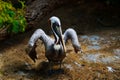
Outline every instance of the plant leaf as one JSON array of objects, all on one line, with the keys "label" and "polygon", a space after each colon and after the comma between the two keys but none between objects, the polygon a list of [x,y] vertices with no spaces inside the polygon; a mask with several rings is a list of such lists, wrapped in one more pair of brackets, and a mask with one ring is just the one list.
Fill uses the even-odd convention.
[{"label": "plant leaf", "polygon": [[18,33],[19,31],[19,23],[16,19],[15,21],[14,19],[12,27],[12,32],[14,33]]}]

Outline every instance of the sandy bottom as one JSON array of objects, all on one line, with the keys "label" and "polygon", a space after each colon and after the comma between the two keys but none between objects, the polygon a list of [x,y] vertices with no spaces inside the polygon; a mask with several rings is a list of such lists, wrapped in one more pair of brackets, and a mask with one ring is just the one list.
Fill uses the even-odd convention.
[{"label": "sandy bottom", "polygon": [[[119,80],[120,78],[119,73],[120,75],[120,32],[117,30],[105,30],[104,32],[100,32],[83,35],[78,35],[80,44],[83,51],[83,53],[75,53],[70,40],[66,45],[67,49],[67,55],[62,64],[62,70],[57,70],[58,68],[57,64],[53,66],[55,70],[56,69],[52,74],[49,74],[49,64],[44,54],[44,46],[42,42],[40,41],[38,41],[38,46],[36,50],[38,59],[37,58],[36,63],[33,62],[25,52],[25,48],[26,48],[29,37],[28,37],[24,38],[24,36],[29,34],[21,35],[19,35],[16,37],[12,39],[9,39],[5,41],[1,42],[0,57],[0,79],[3,80]],[[23,38],[25,39],[20,39],[18,38]]]}]

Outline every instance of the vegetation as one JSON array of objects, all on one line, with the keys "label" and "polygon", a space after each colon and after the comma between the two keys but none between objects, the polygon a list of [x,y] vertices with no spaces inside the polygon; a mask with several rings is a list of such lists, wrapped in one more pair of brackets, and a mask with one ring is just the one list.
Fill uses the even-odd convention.
[{"label": "vegetation", "polygon": [[24,2],[20,1],[19,0],[20,4],[21,2],[22,8],[17,8],[13,7],[13,5],[9,2],[7,2],[0,0],[0,32],[4,31],[3,30],[7,31],[7,33],[12,33],[12,34],[20,32],[24,32],[26,27],[26,20],[24,14],[25,16],[24,6],[25,8]]}]

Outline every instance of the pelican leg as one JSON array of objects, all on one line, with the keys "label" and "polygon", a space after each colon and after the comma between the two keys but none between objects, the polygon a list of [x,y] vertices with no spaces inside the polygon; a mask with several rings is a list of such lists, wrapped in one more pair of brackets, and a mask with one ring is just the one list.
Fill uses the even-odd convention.
[{"label": "pelican leg", "polygon": [[64,70],[62,68],[62,60],[61,62],[60,60],[59,65],[58,73],[64,73]]},{"label": "pelican leg", "polygon": [[52,75],[52,61],[49,61],[49,67],[48,74],[49,76]]},{"label": "pelican leg", "polygon": [[62,66],[62,61],[61,60],[59,64],[60,66],[60,70]]},{"label": "pelican leg", "polygon": [[49,70],[52,71],[52,61],[49,61]]}]

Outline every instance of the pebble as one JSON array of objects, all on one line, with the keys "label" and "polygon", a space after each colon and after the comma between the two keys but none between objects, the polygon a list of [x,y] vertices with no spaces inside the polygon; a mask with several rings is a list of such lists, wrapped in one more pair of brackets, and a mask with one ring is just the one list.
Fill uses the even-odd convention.
[{"label": "pebble", "polygon": [[73,70],[73,67],[69,64],[64,64],[65,67],[71,70]]},{"label": "pebble", "polygon": [[114,72],[115,71],[112,67],[108,66],[107,65],[108,72]]},{"label": "pebble", "polygon": [[18,71],[16,74],[23,76],[27,75],[22,71]]},{"label": "pebble", "polygon": [[113,53],[118,56],[120,56],[120,49],[113,49]]}]

